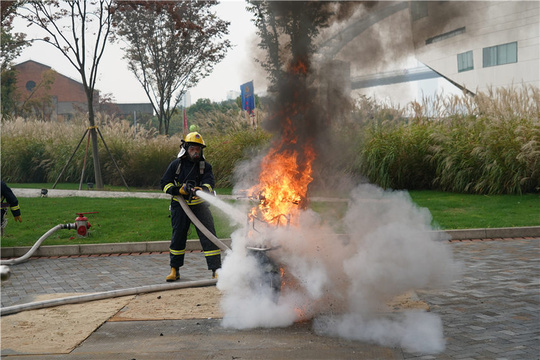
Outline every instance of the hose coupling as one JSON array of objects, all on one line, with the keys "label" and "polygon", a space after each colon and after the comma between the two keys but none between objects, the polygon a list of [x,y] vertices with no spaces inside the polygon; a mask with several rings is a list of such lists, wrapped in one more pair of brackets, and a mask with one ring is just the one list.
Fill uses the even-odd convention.
[{"label": "hose coupling", "polygon": [[70,223],[66,224],[62,224],[61,227],[62,229],[66,229],[70,230],[73,229],[77,229],[77,224],[75,223]]}]

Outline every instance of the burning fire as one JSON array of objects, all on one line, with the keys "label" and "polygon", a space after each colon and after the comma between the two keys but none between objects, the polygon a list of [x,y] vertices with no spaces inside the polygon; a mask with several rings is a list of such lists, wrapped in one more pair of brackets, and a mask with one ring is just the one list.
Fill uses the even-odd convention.
[{"label": "burning fire", "polygon": [[[306,145],[301,152],[282,145],[296,143],[296,137],[282,140],[281,145],[276,147],[266,155],[261,164],[262,168],[259,178],[259,184],[250,189],[251,197],[259,200],[259,205],[252,209],[250,217],[254,217],[271,225],[281,225],[284,218],[294,222],[294,214],[301,208],[305,208],[307,204],[307,194],[308,186],[312,180],[312,163],[315,158],[315,153],[311,145]],[[294,132],[288,131],[289,136]]]},{"label": "burning fire", "polygon": [[[262,170],[259,177],[259,184],[249,190],[250,197],[259,200],[259,206],[253,208],[250,215],[251,219],[257,218],[271,225],[280,225],[285,217],[287,224],[294,222],[294,215],[298,209],[307,207],[307,194],[308,186],[312,180],[312,163],[316,156],[313,145],[310,141],[299,141],[297,128],[293,123],[292,119],[307,114],[307,109],[310,105],[298,100],[298,96],[304,87],[297,88],[293,86],[296,90],[291,98],[292,103],[285,104],[284,109],[278,113],[283,125],[280,140],[264,158],[261,164]],[[308,71],[309,63],[299,58],[290,64],[289,73],[293,73],[297,83],[305,83],[299,79],[305,78]]]},{"label": "burning fire", "polygon": [[[298,216],[299,211],[307,208],[307,194],[309,184],[313,181],[312,174],[312,164],[316,157],[313,137],[306,136],[305,125],[311,120],[313,103],[311,99],[301,95],[305,85],[305,78],[308,68],[308,64],[301,61],[293,62],[289,71],[295,75],[289,78],[291,82],[290,93],[286,92],[289,96],[280,103],[283,107],[272,120],[278,120],[281,125],[281,135],[273,144],[272,148],[261,161],[261,171],[259,175],[258,184],[248,190],[249,197],[258,200],[258,205],[252,208],[249,216],[249,220],[255,231],[255,219],[269,226],[279,226],[298,225]],[[273,264],[274,268],[280,262],[274,258],[278,255],[265,252],[281,247],[269,248],[265,245],[252,247],[252,251],[264,251],[259,253],[266,260],[266,264]],[[280,290],[294,286],[294,280],[292,276],[287,276],[285,268],[281,266],[279,270]],[[299,320],[306,318],[306,310],[297,306],[296,313]],[[273,286],[278,286],[277,282],[270,285],[277,291]]]}]

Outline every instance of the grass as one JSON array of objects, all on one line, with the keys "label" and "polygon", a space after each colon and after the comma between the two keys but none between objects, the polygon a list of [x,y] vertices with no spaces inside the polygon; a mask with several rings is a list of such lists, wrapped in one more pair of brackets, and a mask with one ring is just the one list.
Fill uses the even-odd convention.
[{"label": "grass", "polygon": [[540,191],[540,126],[538,105],[540,100],[540,89],[530,86],[523,86],[510,89],[491,89],[487,92],[478,92],[476,96],[458,96],[426,98],[421,103],[413,102],[394,117],[385,120],[380,108],[369,117],[364,130],[364,146],[359,150],[361,171],[370,181],[386,189],[420,189],[486,195],[505,194],[523,194]]},{"label": "grass", "polygon": [[443,229],[489,228],[506,227],[540,226],[540,194],[510,195],[480,195],[442,192],[436,191],[410,191],[411,198],[418,206],[428,208],[433,216],[434,224]]},{"label": "grass", "polygon": [[[170,200],[162,199],[117,198],[94,198],[68,197],[66,198],[20,198],[23,222],[15,223],[9,213],[9,222],[1,241],[1,247],[24,246],[31,246],[48,230],[58,224],[73,223],[77,212],[99,212],[87,215],[91,226],[88,238],[79,238],[74,230],[58,230],[45,241],[44,245],[108,243],[151,241],[166,241],[170,239],[171,228],[168,208]],[[491,228],[501,227],[540,226],[540,194],[490,196],[427,191],[410,191],[411,198],[418,206],[428,208],[432,215],[434,225],[442,229]],[[327,216],[322,218],[342,217],[346,209],[346,203],[312,203],[312,209]],[[218,238],[228,238],[235,229],[231,227],[226,216],[219,209],[212,209]],[[78,188],[78,184],[60,184],[58,188]],[[218,194],[230,194],[230,189],[218,189]],[[189,239],[197,239],[197,233],[192,228]],[[33,184],[35,188],[47,187],[42,184]],[[28,183],[25,187],[31,187]]]},{"label": "grass", "polygon": [[[8,183],[23,183],[54,182],[61,174],[61,181],[65,182],[78,183],[81,178],[83,166],[85,170],[83,183],[86,188],[86,182],[95,180],[93,154],[91,150],[85,158],[85,149],[86,141],[79,143],[86,127],[86,118],[81,114],[71,121],[63,123],[41,121],[37,119],[2,119],[2,129],[0,136],[2,145],[1,162],[2,179]],[[118,169],[131,187],[158,187],[161,176],[178,153],[181,142],[181,135],[165,136],[159,135],[153,130],[146,130],[138,126],[137,130],[128,122],[98,112],[96,121],[103,136],[106,140],[108,152],[100,139],[98,143],[100,166],[104,184],[124,185]],[[230,187],[233,183],[234,169],[237,162],[254,157],[270,140],[271,134],[261,129],[252,130],[249,126],[234,126],[236,117],[229,119],[230,128],[226,131],[203,131],[206,144],[205,155],[213,165],[216,184],[220,187]]]},{"label": "grass", "polygon": [[[53,183],[19,183],[13,186],[18,188],[37,189],[41,189],[43,188],[48,189],[52,189]],[[55,190],[79,190],[79,183],[66,183],[60,182],[56,185]],[[105,185],[103,191],[128,191],[125,186]],[[145,188],[137,187],[130,187],[129,190],[131,191],[146,192],[146,191],[153,192],[160,192],[161,190],[156,188],[154,189]],[[83,182],[81,190],[89,190],[87,184],[88,183]]]},{"label": "grass", "polygon": [[[323,138],[309,138],[317,143],[318,157],[313,165],[316,171],[325,171],[324,175],[314,179],[328,183],[328,175],[344,173],[357,179],[366,178],[372,183],[386,189],[431,190],[486,195],[539,193],[540,189],[540,123],[539,118],[540,88],[523,85],[509,88],[489,89],[474,96],[442,94],[412,102],[402,108],[380,102],[373,98],[361,98],[344,118],[338,117],[325,129]],[[85,159],[84,144],[73,154],[87,126],[86,116],[81,113],[72,120],[60,123],[35,119],[2,119],[0,138],[2,146],[0,166],[3,180],[9,183],[38,182],[54,182],[61,173],[61,181],[78,183]],[[134,128],[131,122],[98,112],[96,122],[115,160],[112,161],[104,146],[99,142],[100,165],[104,183],[120,186],[124,183],[116,170],[117,165],[130,187],[158,188],[160,176],[178,153],[181,135],[166,136],[158,135],[155,129]],[[236,109],[226,112],[201,113],[194,119],[206,141],[205,155],[213,167],[217,187],[224,188],[233,186],[241,174],[236,172],[245,160],[257,159],[272,142],[275,134],[263,128],[272,128],[263,114],[260,120],[265,125],[253,130]],[[84,172],[84,184],[95,179],[91,151]],[[325,156],[331,147],[340,147],[339,156],[327,162]],[[71,153],[73,157],[67,166]]]},{"label": "grass", "polygon": [[[91,226],[89,230],[90,235],[85,238],[78,237],[75,230],[59,230],[47,238],[44,245],[59,245],[159,241],[170,240],[171,228],[168,208],[170,201],[166,199],[113,198],[93,198],[79,197],[51,198],[19,198],[23,222],[19,223],[14,222],[9,214],[9,222],[1,241],[1,247],[22,246],[28,246],[33,244],[47,231],[58,224],[73,223],[79,212],[91,212],[98,211],[98,213],[86,215]],[[228,238],[234,229],[230,227],[227,219],[220,214],[218,210],[213,210],[217,234],[219,238]],[[196,231],[192,227],[188,238],[197,238]]]}]

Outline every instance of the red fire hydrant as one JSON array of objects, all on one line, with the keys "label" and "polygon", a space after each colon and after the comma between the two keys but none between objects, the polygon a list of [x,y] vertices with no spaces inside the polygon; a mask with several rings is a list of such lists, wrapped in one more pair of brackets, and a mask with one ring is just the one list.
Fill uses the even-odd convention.
[{"label": "red fire hydrant", "polygon": [[78,235],[81,237],[86,237],[87,235],[87,231],[91,226],[92,225],[88,222],[88,218],[84,216],[86,214],[97,213],[99,212],[88,212],[84,213],[75,213],[79,216],[75,219],[75,223]]}]

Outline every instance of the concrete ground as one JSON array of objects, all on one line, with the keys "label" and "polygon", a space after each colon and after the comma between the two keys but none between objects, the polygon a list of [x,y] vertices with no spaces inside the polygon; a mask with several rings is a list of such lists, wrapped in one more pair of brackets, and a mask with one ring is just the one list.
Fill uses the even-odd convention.
[{"label": "concrete ground", "polygon": [[[418,297],[430,306],[431,311],[441,316],[447,348],[438,355],[410,354],[399,348],[389,348],[363,342],[320,336],[313,333],[310,322],[298,323],[286,328],[237,330],[221,328],[220,319],[206,319],[139,321],[106,321],[68,354],[18,354],[2,347],[2,359],[190,359],[194,358],[231,359],[341,359],[350,358],[373,359],[540,359],[540,238],[458,240],[451,242],[456,260],[463,263],[464,275],[449,288],[442,291],[417,291]],[[2,307],[34,301],[37,295],[59,293],[87,293],[163,283],[164,272],[168,267],[167,253],[147,254],[111,254],[100,256],[74,256],[50,258],[34,258],[29,261],[12,267],[13,276],[2,284]],[[185,267],[182,271],[183,282],[209,278],[202,253],[194,252],[187,254]]]}]

